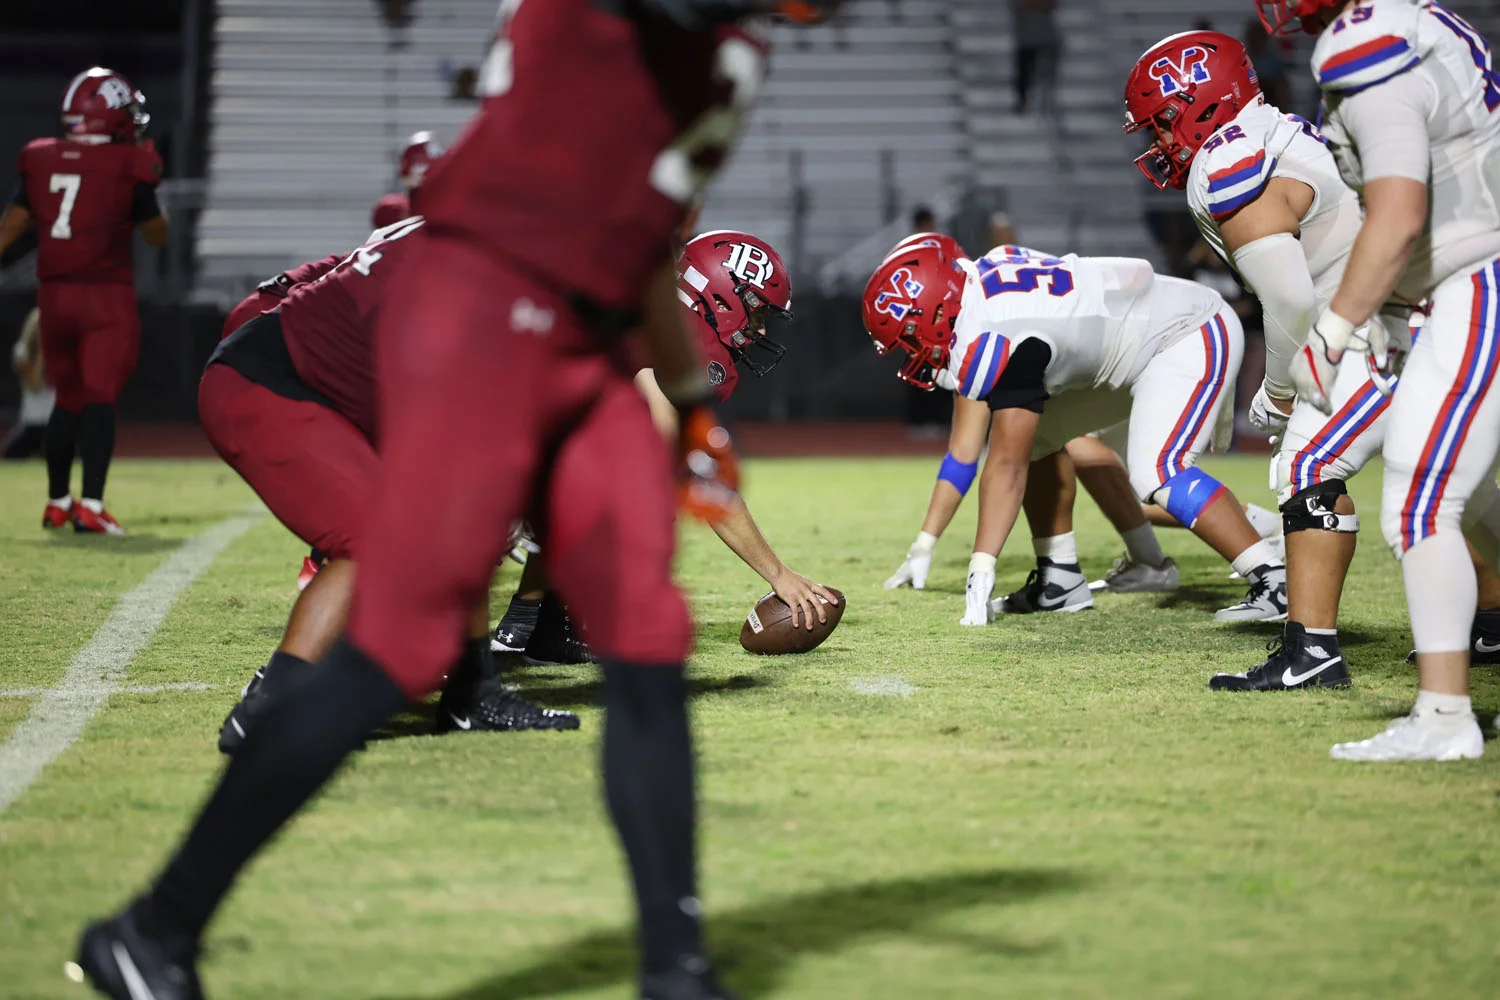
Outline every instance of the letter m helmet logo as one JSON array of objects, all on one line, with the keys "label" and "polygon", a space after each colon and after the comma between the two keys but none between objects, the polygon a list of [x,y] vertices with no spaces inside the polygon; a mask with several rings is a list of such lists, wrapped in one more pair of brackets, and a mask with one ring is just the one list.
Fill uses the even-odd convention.
[{"label": "letter m helmet logo", "polygon": [[1183,50],[1179,61],[1165,55],[1150,66],[1149,74],[1159,83],[1163,97],[1174,96],[1191,87],[1209,82],[1212,78],[1206,64],[1210,53],[1204,48],[1194,46]]}]

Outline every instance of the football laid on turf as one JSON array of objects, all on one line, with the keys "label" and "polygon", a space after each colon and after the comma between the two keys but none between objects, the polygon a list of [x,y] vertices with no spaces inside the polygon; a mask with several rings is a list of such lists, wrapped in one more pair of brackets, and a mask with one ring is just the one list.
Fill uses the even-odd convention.
[{"label": "football laid on turf", "polygon": [[741,630],[740,641],[743,648],[752,653],[770,655],[805,653],[819,646],[838,626],[846,606],[846,599],[842,593],[833,588],[827,589],[836,596],[838,604],[825,604],[827,622],[819,623],[815,617],[811,631],[800,624],[793,626],[791,608],[775,594],[771,593],[762,598],[748,616]]}]

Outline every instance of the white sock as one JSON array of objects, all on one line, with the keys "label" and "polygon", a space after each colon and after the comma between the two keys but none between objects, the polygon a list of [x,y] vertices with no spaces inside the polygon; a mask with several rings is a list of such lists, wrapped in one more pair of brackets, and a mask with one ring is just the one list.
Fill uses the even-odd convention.
[{"label": "white sock", "polygon": [[1032,542],[1035,553],[1039,559],[1044,558],[1055,564],[1066,565],[1076,564],[1078,560],[1075,532],[1068,532],[1063,534],[1047,538],[1033,538]]},{"label": "white sock", "polygon": [[1477,581],[1463,536],[1459,531],[1447,528],[1417,543],[1402,556],[1401,563],[1415,647],[1419,653],[1468,651],[1477,595]]},{"label": "white sock", "polygon": [[1414,715],[1429,717],[1436,716],[1446,722],[1457,722],[1466,721],[1472,717],[1472,707],[1471,698],[1466,695],[1456,695],[1420,690],[1413,711]]},{"label": "white sock", "polygon": [[1244,509],[1246,517],[1251,525],[1263,539],[1274,537],[1280,529],[1282,524],[1281,516],[1277,513],[1254,504],[1247,504]]},{"label": "white sock", "polygon": [[1333,636],[1337,634],[1337,629],[1304,628],[1305,634],[1312,635]]},{"label": "white sock", "polygon": [[83,507],[96,514],[101,513],[104,508],[101,499],[82,498],[79,502]]},{"label": "white sock", "polygon": [[938,540],[938,536],[932,534],[925,531],[920,531],[912,548],[918,551],[931,553],[933,551]]},{"label": "white sock", "polygon": [[1266,565],[1278,567],[1283,565],[1282,560],[1277,557],[1273,548],[1266,540],[1262,539],[1245,550],[1232,561],[1232,567],[1240,576],[1248,578],[1252,571]]},{"label": "white sock", "polygon": [[1165,560],[1165,556],[1160,546],[1152,525],[1149,521],[1120,534],[1125,544],[1128,556],[1132,562],[1158,568]]},{"label": "white sock", "polygon": [[971,575],[976,572],[986,572],[991,574],[995,572],[997,557],[986,553],[975,552],[971,556],[968,571]]},{"label": "white sock", "polygon": [[65,510],[71,509],[73,501],[71,496],[65,496],[58,498],[51,498],[49,502],[53,505],[57,506]]}]

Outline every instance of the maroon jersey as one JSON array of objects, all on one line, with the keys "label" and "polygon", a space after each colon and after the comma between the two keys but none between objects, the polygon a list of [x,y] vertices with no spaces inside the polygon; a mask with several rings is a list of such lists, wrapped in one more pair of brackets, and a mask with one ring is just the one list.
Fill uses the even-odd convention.
[{"label": "maroon jersey", "polygon": [[419,217],[371,234],[367,241],[318,280],[293,286],[279,310],[285,344],[299,378],[323,396],[372,441],[376,440],[375,334],[378,314],[390,285],[390,277],[399,272],[415,241],[402,239],[421,228],[423,221]]},{"label": "maroon jersey", "polygon": [[375,229],[382,229],[413,215],[411,200],[406,193],[388,193],[380,198],[372,211],[372,224]]},{"label": "maroon jersey", "polygon": [[278,307],[296,285],[316,280],[344,260],[344,255],[332,255],[317,261],[305,263],[265,281],[257,289],[238,304],[227,316],[220,339],[227,337],[246,322],[263,312]]},{"label": "maroon jersey", "polygon": [[650,273],[670,259],[675,231],[686,210],[721,163],[763,74],[766,45],[740,28],[688,31],[659,16],[608,13],[594,0],[551,0],[541,3],[503,4],[514,13],[502,24],[481,72],[481,90],[489,99],[447,154],[433,163],[423,181],[421,210],[434,231],[461,232],[559,290],[579,294],[610,309],[636,309]]},{"label": "maroon jersey", "polygon": [[133,282],[131,233],[136,225],[160,214],[155,192],[162,173],[162,162],[150,142],[139,145],[120,143],[91,144],[65,139],[36,139],[23,149],[19,162],[20,183],[13,201],[31,212],[39,235],[38,276],[41,281]]}]

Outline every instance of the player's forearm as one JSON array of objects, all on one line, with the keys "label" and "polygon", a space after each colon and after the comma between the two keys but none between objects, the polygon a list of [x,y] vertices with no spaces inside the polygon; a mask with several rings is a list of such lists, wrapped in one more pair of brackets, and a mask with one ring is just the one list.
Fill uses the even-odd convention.
[{"label": "player's forearm", "polygon": [[973,552],[997,556],[1014,525],[1023,503],[1028,464],[998,456],[992,452],[986,461],[980,480],[979,517]]},{"label": "player's forearm", "polygon": [[1368,206],[1366,219],[1354,246],[1340,287],[1331,304],[1331,311],[1357,327],[1363,325],[1390,299],[1423,233],[1427,211],[1427,193],[1424,185],[1404,178],[1387,178],[1370,182],[1366,190]]},{"label": "player's forearm", "polygon": [[963,496],[953,484],[941,479],[936,482],[921,530],[935,537],[941,537],[955,515],[963,500]]},{"label": "player's forearm", "polygon": [[1296,395],[1291,373],[1292,360],[1305,341],[1317,313],[1317,294],[1300,242],[1289,233],[1279,233],[1259,239],[1238,249],[1233,256],[1237,269],[1259,298],[1263,310],[1266,353],[1265,381],[1269,393],[1280,400]]},{"label": "player's forearm", "polygon": [[662,392],[657,383],[652,369],[646,368],[637,373],[635,381],[637,388],[648,404],[652,420],[659,433],[670,442],[675,441],[679,430],[679,421],[677,410]]},{"label": "player's forearm", "polygon": [[31,218],[29,211],[18,205],[11,203],[6,206],[4,213],[0,217],[0,254],[4,253],[26,230],[30,226]]},{"label": "player's forearm", "polygon": [[734,553],[769,584],[774,586],[777,579],[786,568],[759,530],[744,501],[741,497],[724,520],[713,525],[715,532]]},{"label": "player's forearm", "polygon": [[166,213],[162,212],[161,214],[140,224],[139,229],[148,245],[158,247],[164,245],[167,240],[170,229],[170,224]]}]

